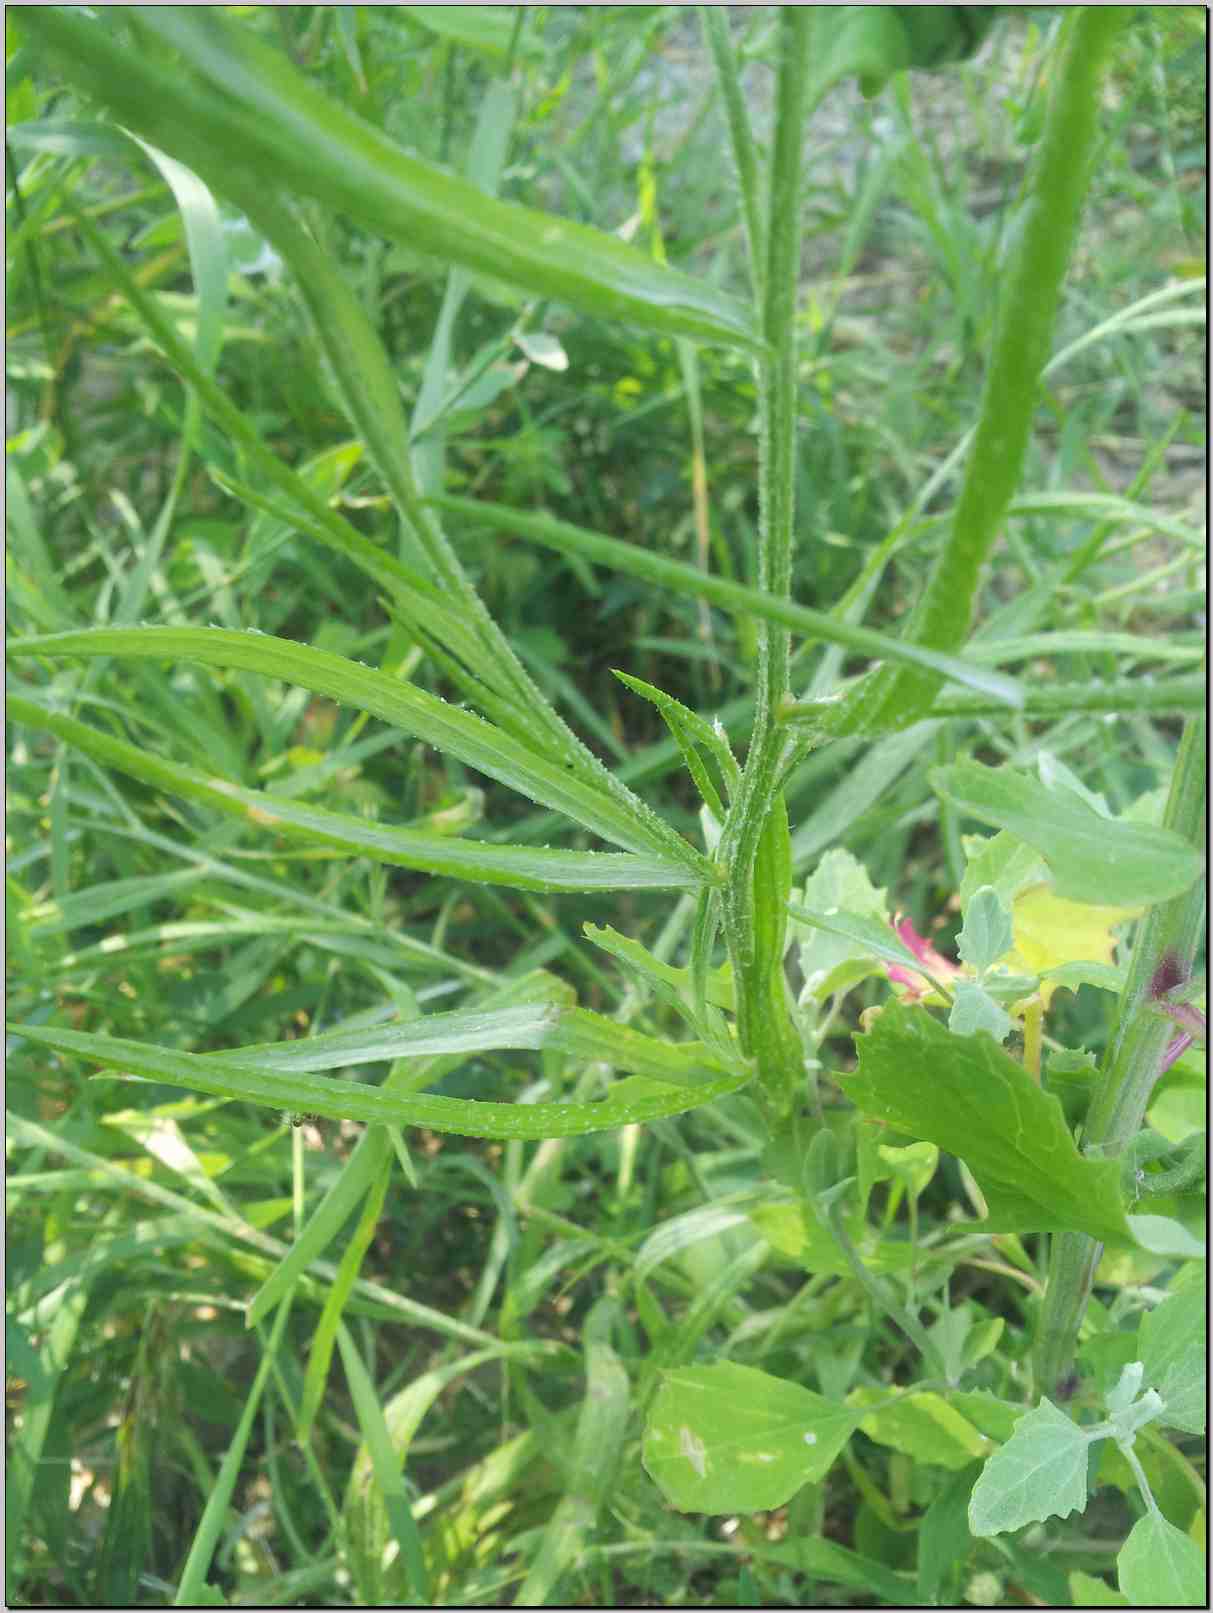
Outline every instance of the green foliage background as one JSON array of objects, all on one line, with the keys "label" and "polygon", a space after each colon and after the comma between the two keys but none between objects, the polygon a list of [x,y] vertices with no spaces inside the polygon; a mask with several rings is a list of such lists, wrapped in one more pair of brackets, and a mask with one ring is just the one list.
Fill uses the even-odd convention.
[{"label": "green foliage background", "polygon": [[[410,1133],[407,1160],[359,1220],[347,1205],[327,1255],[274,1317],[249,1330],[244,1310],[366,1133],[351,1122],[284,1127],[265,1109],[102,1080],[25,1042],[10,1059],[9,1378],[24,1525],[8,1596],[27,1605],[161,1605],[176,1588],[259,1373],[268,1372],[206,1581],[232,1603],[317,1606],[402,1597],[417,1566],[381,1549],[411,1504],[435,1597],[478,1606],[562,1595],[583,1605],[861,1605],[911,1592],[916,1537],[946,1539],[951,1472],[860,1434],[835,1471],[774,1512],[724,1519],[669,1511],[639,1463],[640,1412],[663,1369],[723,1355],[824,1392],[895,1378],[907,1349],[847,1276],[809,1280],[735,1212],[763,1181],[763,1127],[747,1094],[640,1127],[534,1145]],[[204,1053],[453,1008],[547,970],[587,1008],[680,1039],[679,1022],[583,933],[607,925],[681,965],[692,903],[667,890],[548,894],[461,883],[299,845],[100,767],[42,731],[12,724],[8,760],[10,1018]],[[205,311],[177,201],[165,182],[64,78],[18,7],[8,9],[9,627],[16,635],[144,623],[252,628],[396,670],[424,690],[451,696],[441,667],[391,628],[381,595],[352,563],[231,494],[241,468],[230,440],[190,405],[79,222],[90,219],[189,343]],[[1118,811],[1165,784],[1201,663],[1203,328],[1182,296],[1076,355],[1045,388],[1023,491],[1120,496],[1138,515],[1044,499],[1014,511],[981,598],[981,620],[1026,640],[1016,671],[1030,688],[1136,679],[1171,699],[1160,709],[958,719],[914,752],[844,738],[804,759],[785,788],[798,878],[840,843],[950,957],[969,821],[933,791],[928,770],[966,755],[1027,768],[1047,749]],[[1009,7],[975,58],[935,75],[898,74],[870,101],[847,82],[815,114],[803,212],[795,601],[832,611],[974,421],[1015,207],[1041,119],[1054,12]],[[721,108],[693,12],[676,6],[536,8],[515,38],[520,8],[223,7],[352,111],[419,156],[464,170],[482,106],[510,59],[519,107],[501,177],[501,196],[626,236],[657,258],[740,297],[747,275]],[[511,337],[526,300],[488,276],[472,276],[454,328],[443,491],[541,512],[752,583],[757,507],[756,386],[747,356],[532,301],[528,328],[558,342],[568,367],[548,368]],[[589,840],[458,761],[290,685],[232,668],[117,660],[16,666],[17,691],[203,773],[378,823],[468,821],[510,845],[587,847]],[[699,846],[698,796],[656,711],[612,675],[618,667],[747,736],[756,652],[754,621],[470,524],[451,526],[460,560],[531,675],[605,764]],[[1053,351],[1163,288],[1204,273],[1203,9],[1137,7],[1111,71],[1101,154]],[[391,504],[358,447],[295,283],[227,202],[209,266],[228,286],[219,380],[247,423],[365,535],[395,552]],[[407,414],[416,407],[448,282],[435,260],[312,206],[307,223],[385,342]],[[951,1593],[983,1574],[1002,1595],[1068,1599],[1067,1571],[1104,1572],[1135,1514],[1132,1482],[1109,1459],[1098,1502],[1048,1542],[974,1543]],[[992,1253],[985,1244],[923,1279],[1006,1330],[980,1385],[1007,1394],[1025,1359],[1036,1304],[1021,1247]],[[508,1101],[543,1077],[573,1097],[582,1069],[567,1054],[521,1049],[432,1062],[429,1092]],[[899,632],[944,533],[947,476],[904,530],[863,620]],[[1156,1439],[1144,1457],[1167,1516],[1186,1529],[1197,1515],[1199,1441]],[[773,12],[759,7],[732,24],[759,140],[770,131]],[[1088,1375],[1113,1379],[1137,1288],[1170,1268],[1125,1254]],[[359,1357],[407,1467],[398,1494],[377,1485],[357,1417]],[[1112,1029],[1110,998],[1086,987],[1057,999],[1055,1045],[1100,1055]],[[856,1014],[888,993],[874,980],[853,996],[822,1046],[826,1069],[853,1070]],[[913,1212],[928,1244],[967,1191],[948,1158]],[[586,1434],[603,1453],[593,1472],[570,1459],[589,1380],[613,1414]],[[881,1232],[905,1230],[906,1195],[880,1187]],[[194,449],[169,532],[158,530],[186,439]],[[314,1380],[317,1329],[343,1364]],[[1180,1062],[1172,1090],[1195,1091],[1194,1061]],[[580,1548],[561,1558],[554,1518]],[[294,1437],[310,1395],[310,1444]]]}]

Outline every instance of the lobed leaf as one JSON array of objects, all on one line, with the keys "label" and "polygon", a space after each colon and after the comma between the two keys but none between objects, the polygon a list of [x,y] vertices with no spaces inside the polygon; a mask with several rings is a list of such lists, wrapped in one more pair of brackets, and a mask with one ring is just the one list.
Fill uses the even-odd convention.
[{"label": "lobed leaf", "polygon": [[849,943],[847,957],[869,957],[906,968],[930,980],[943,997],[949,998],[952,992],[930,972],[930,967],[905,944],[891,925],[869,915],[843,911],[824,913],[814,911],[797,902],[788,902],[788,911],[794,920],[801,924],[837,937]]}]

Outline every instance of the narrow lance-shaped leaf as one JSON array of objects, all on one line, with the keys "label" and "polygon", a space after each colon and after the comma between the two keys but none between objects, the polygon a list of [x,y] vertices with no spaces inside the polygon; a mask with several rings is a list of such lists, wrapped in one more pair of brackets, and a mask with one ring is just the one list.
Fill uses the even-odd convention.
[{"label": "narrow lance-shaped leaf", "polygon": [[537,1049],[544,1046],[559,1018],[560,1006],[549,1003],[531,1003],[487,1010],[464,1010],[426,1015],[407,1021],[350,1030],[339,1030],[297,1040],[245,1046],[220,1056],[253,1066],[286,1073],[322,1071],[406,1057],[422,1057],[500,1049]]},{"label": "narrow lance-shaped leaf", "polygon": [[142,627],[130,630],[98,629],[10,641],[8,654],[59,656],[125,655],[151,659],[192,660],[215,666],[237,667],[285,680],[376,715],[535,800],[565,814],[602,837],[634,850],[670,856],[706,880],[714,877],[707,859],[672,829],[628,812],[618,801],[532,752],[485,720],[388,675],[326,651],[263,634],[215,628]]},{"label": "narrow lance-shaped leaf", "polygon": [[9,719],[52,732],[86,754],[125,773],[268,830],[392,866],[406,867],[435,875],[537,891],[577,891],[649,888],[696,888],[701,881],[681,864],[653,855],[607,852],[584,852],[494,844],[377,823],[209,777],[196,769],[167,760],[14,695],[8,702]]},{"label": "narrow lance-shaped leaf", "polygon": [[607,1340],[591,1336],[594,1319],[592,1312],[585,1343],[586,1390],[572,1447],[569,1474],[564,1493],[544,1531],[542,1542],[514,1605],[524,1608],[558,1603],[556,1592],[562,1575],[573,1567],[585,1546],[591,1542],[595,1527],[614,1487],[629,1421],[629,1381],[627,1371]]},{"label": "narrow lance-shaped leaf", "polygon": [[[243,207],[275,241],[298,277],[350,416],[363,435],[400,514],[402,539],[420,568],[440,579],[445,599],[342,520],[266,447],[256,432],[205,373],[90,220],[78,212],[75,218],[171,361],[209,413],[221,423],[271,481],[308,512],[294,523],[315,539],[338,548],[386,587],[397,615],[463,691],[490,719],[587,780],[659,835],[664,829],[656,815],[575,737],[532,680],[473,589],[431,512],[422,506],[409,467],[410,450],[396,379],[381,343],[361,305],[339,274],[272,193],[251,185],[230,168],[215,180],[237,186]],[[258,495],[242,486],[237,495],[260,507]]]},{"label": "narrow lance-shaped leaf", "polygon": [[491,525],[558,552],[576,554],[630,576],[636,576],[677,593],[708,600],[721,608],[780,624],[809,639],[838,644],[866,655],[919,666],[989,696],[1009,707],[1020,707],[1025,696],[1018,681],[961,659],[892,638],[880,632],[843,622],[836,617],[704,572],[634,544],[616,540],[541,514],[526,513],[482,501],[444,496],[431,501],[440,508],[478,525]]},{"label": "narrow lance-shaped leaf", "polygon": [[46,1027],[10,1026],[11,1034],[121,1071],[229,1099],[254,1102],[278,1111],[300,1111],[376,1124],[421,1126],[435,1131],[499,1140],[536,1140],[592,1133],[681,1113],[740,1089],[749,1078],[747,1074],[729,1075],[700,1088],[675,1087],[634,1076],[614,1084],[608,1097],[599,1103],[512,1104],[447,1098],[428,1094],[401,1096],[372,1087],[316,1075],[272,1072],[225,1057],[182,1053],[114,1038]]},{"label": "narrow lance-shaped leaf", "polygon": [[700,1043],[676,1044],[648,1035],[585,1010],[545,1001],[490,1009],[478,1009],[432,1014],[408,1021],[351,1030],[339,1030],[299,1040],[240,1047],[220,1056],[257,1068],[288,1073],[322,1071],[390,1060],[497,1050],[548,1049],[587,1062],[594,1060],[672,1085],[693,1087],[713,1084],[729,1073]]},{"label": "narrow lance-shaped leaf", "polygon": [[[1102,77],[1128,9],[1114,6],[1069,7],[1049,69],[1049,96],[1044,130],[1000,273],[997,317],[975,433],[947,538],[938,551],[906,632],[916,641],[950,653],[967,638],[984,568],[1022,473],[1064,277],[1071,256],[1099,139]],[[866,676],[830,718],[827,731],[837,736],[904,725],[926,716],[938,684],[918,669],[888,666]],[[905,48],[910,62],[922,60],[932,28],[925,14],[945,9],[864,7],[864,18],[910,16]],[[963,8],[945,8],[953,17],[942,21],[940,47],[948,51],[947,36]]]},{"label": "narrow lance-shaped leaf", "polygon": [[[391,1151],[391,1141],[385,1128],[370,1127],[293,1240],[289,1250],[250,1302],[245,1319],[250,1327],[263,1318],[293,1288],[298,1279],[327,1248],[354,1209],[371,1190]],[[480,1016],[496,1010],[522,1008],[526,1013],[556,1011],[571,997],[571,988],[540,972],[495,988],[471,1013]],[[383,1082],[383,1090],[405,1093],[433,1084],[462,1061],[460,1052],[395,1063]],[[264,1052],[298,1049],[305,1054],[309,1042],[322,1040],[318,1037],[286,1044],[271,1044]],[[349,1031],[339,1030],[323,1038],[331,1043],[349,1035]],[[242,1057],[254,1050],[245,1048]]]},{"label": "narrow lance-shaped leaf", "polygon": [[360,224],[401,244],[609,318],[623,319],[653,331],[756,349],[760,345],[745,308],[706,283],[653,263],[644,253],[587,226],[485,196],[474,185],[405,153],[387,135],[325,95],[284,57],[211,8],[121,8],[140,31],[180,52],[183,67],[163,66],[157,50],[130,50],[113,28],[112,13],[100,24],[64,9],[29,10],[29,31],[57,48],[66,75],[166,152],[212,179],[228,165],[346,213]]}]

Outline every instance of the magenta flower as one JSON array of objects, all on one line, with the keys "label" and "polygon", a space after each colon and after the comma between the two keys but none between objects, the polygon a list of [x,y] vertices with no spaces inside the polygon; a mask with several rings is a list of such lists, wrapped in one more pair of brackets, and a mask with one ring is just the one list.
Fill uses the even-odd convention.
[{"label": "magenta flower", "polygon": [[[919,935],[910,919],[897,913],[893,927],[900,940],[931,972],[937,979],[947,982],[962,974],[961,968],[943,957],[926,939]],[[902,995],[907,1001],[917,1001],[929,995],[933,989],[932,981],[923,975],[897,964],[888,964],[886,968],[889,979],[895,984],[904,988]]]}]

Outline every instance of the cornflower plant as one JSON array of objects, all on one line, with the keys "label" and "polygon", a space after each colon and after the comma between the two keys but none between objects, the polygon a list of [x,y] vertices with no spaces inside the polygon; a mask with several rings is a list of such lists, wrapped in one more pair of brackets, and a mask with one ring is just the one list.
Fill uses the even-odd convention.
[{"label": "cornflower plant", "polygon": [[[1132,657],[1129,635],[1047,631],[1049,604],[1130,522],[1177,540],[1189,570],[1198,535],[1126,496],[1020,490],[1043,387],[1091,344],[1189,318],[1182,281],[1055,351],[1055,322],[1105,121],[1107,75],[1128,19],[1119,7],[1066,9],[1045,52],[1044,116],[1001,256],[976,418],[836,599],[796,602],[804,205],[817,108],[849,78],[872,96],[972,54],[999,20],[997,7],[779,7],[750,51],[774,66],[769,138],[760,142],[726,12],[701,13],[739,196],[748,298],[668,266],[646,153],[640,215],[649,250],[566,216],[500,199],[538,48],[528,7],[392,8],[405,24],[490,63],[463,176],[409,153],[388,129],[362,8],[318,8],[304,31],[232,8],[21,8],[9,77],[54,70],[92,117],[30,119],[10,132],[11,249],[45,325],[44,249],[52,226],[87,249],[91,320],[138,337],[185,385],[174,464],[154,521],[127,569],[96,539],[109,574],[87,626],[23,477],[13,483],[16,684],[9,696],[17,784],[43,759],[49,895],[12,891],[21,1014],[9,1029],[31,1092],[9,1116],[16,1193],[54,1192],[41,1262],[22,1259],[9,1304],[23,1394],[10,1457],[9,1595],[55,1553],[55,1487],[82,1395],[72,1373],[94,1313],[122,1316],[116,1278],[154,1255],[153,1310],[134,1347],[97,1561],[74,1572],[96,1600],[223,1604],[233,1576],[291,1598],[541,1605],[571,1594],[610,1606],[628,1554],[727,1557],[733,1594],[762,1603],[1013,1601],[1198,1605],[1204,1491],[1190,1444],[1203,1433],[1202,1134],[1175,1100],[1197,1085],[1205,747],[1198,677],[1014,678],[1004,667],[1069,654]],[[517,378],[510,355],[562,372],[556,304],[641,332],[675,352],[698,438],[695,561],[469,493],[452,464],[460,410],[486,406]],[[462,559],[506,538],[695,603],[699,651],[713,656],[713,606],[751,646],[751,696],[709,716],[626,668],[626,698],[656,709],[697,796],[697,819],[656,810],[601,717],[493,617]],[[353,438],[297,464],[217,378],[233,323],[223,202],[292,285]],[[196,1353],[223,1306],[241,1311],[260,1352],[218,1471],[189,1431],[171,1434],[207,1498],[170,1584],[147,1578],[157,1529],[154,1431],[170,1418],[184,1313]],[[498,1219],[485,1268],[459,1316],[364,1274],[391,1195],[433,1191],[440,1166],[466,1175]],[[928,750],[960,928],[952,961],[836,841]],[[535,897],[669,893],[656,940],[586,922],[596,962],[530,947],[498,969],[460,958],[443,940],[452,911],[499,890]],[[716,348],[742,355],[752,374],[759,502],[747,583],[712,569],[697,367]],[[330,621],[265,600],[250,626],[199,522],[191,533],[215,623],[197,624],[170,586],[177,536],[204,479],[253,535],[236,573],[262,577],[275,550],[328,558]],[[447,268],[443,295],[410,413],[378,325],[374,272],[357,283],[338,253],[338,218]],[[610,1133],[621,1204],[650,1139],[707,1202],[621,1229],[583,1227],[558,1179],[564,1140]],[[1044,743],[1018,766],[981,735],[1127,712],[1161,784],[1115,808]],[[97,983],[113,958],[180,957],[239,936],[199,1015],[151,1040],[102,1030],[140,1017]],[[122,252],[67,175],[91,156],[167,184],[181,224]],[[419,743],[456,787],[388,820],[349,787],[372,718]],[[424,1418],[493,1368],[503,1404],[478,1393],[477,1438],[519,1415],[526,1424],[425,1493]],[[998,539],[1014,518],[1088,519],[1090,538],[995,609],[987,585]],[[171,899],[208,879],[220,924],[191,917],[54,956],[69,991],[47,985],[53,939]],[[226,1546],[243,1466],[263,1443],[271,1465],[265,1498],[300,1566],[281,1572],[243,1510],[240,1554]],[[74,845],[106,832],[185,863],[73,889]],[[902,633],[862,624],[894,559],[930,531],[938,538]],[[369,916],[257,870],[290,856],[298,868],[352,863],[380,880]],[[1085,988],[1116,1007],[1101,1060],[1052,1034],[1057,993]],[[607,1273],[579,1332],[537,1335],[527,1322],[558,1279]],[[517,317],[460,367],[454,333],[472,292],[509,286]],[[427,876],[443,914],[427,941],[390,921],[386,869]],[[710,1177],[673,1119],[717,1112],[734,1144],[734,1169]],[[87,1248],[72,1242],[72,1217],[123,1192],[166,1212],[128,1232],[108,1209]],[[437,1335],[444,1350],[385,1373],[371,1320]],[[258,1155],[291,1139],[293,1192],[245,1200],[238,1189]],[[853,770],[813,814],[789,816],[791,782],[837,755]],[[489,823],[464,768],[545,809],[543,818]],[[149,252],[182,233],[194,290],[183,317]],[[329,970],[309,1001],[282,987],[284,948],[318,948]],[[375,983],[376,1001],[325,1025],[342,960]],[[584,1006],[548,960],[615,987],[614,1015]],[[133,1108],[98,1116],[106,1083],[61,1084],[94,1065],[128,1083]],[[338,1123],[343,1149],[305,1200],[304,1163],[326,1145],[320,1122]],[[280,1013],[276,1040],[239,1041],[253,996]],[[273,1127],[250,1143],[223,1127],[234,1103],[263,1110]],[[336,1352],[356,1422],[351,1464],[332,1403]],[[311,63],[326,36],[344,65],[345,97],[324,88]],[[1067,1544],[1090,1499],[1116,1538]],[[373,666],[354,656],[368,601],[382,614]],[[536,1073],[504,1090],[492,1061],[519,1053]],[[169,1252],[185,1241],[222,1276],[205,1282]],[[942,526],[925,512],[954,474],[960,488]],[[726,1515],[726,1537],[709,1539],[681,1514]],[[444,1133],[496,1145],[478,1156],[443,1152]],[[539,1390],[573,1377],[582,1387],[554,1412]],[[1149,717],[1183,717],[1174,756]],[[804,1279],[765,1309],[772,1270]],[[334,706],[358,715],[330,755]],[[998,1279],[998,1303],[975,1298],[974,1274]],[[616,754],[603,762],[559,707]],[[286,746],[305,719],[316,743]]]}]

